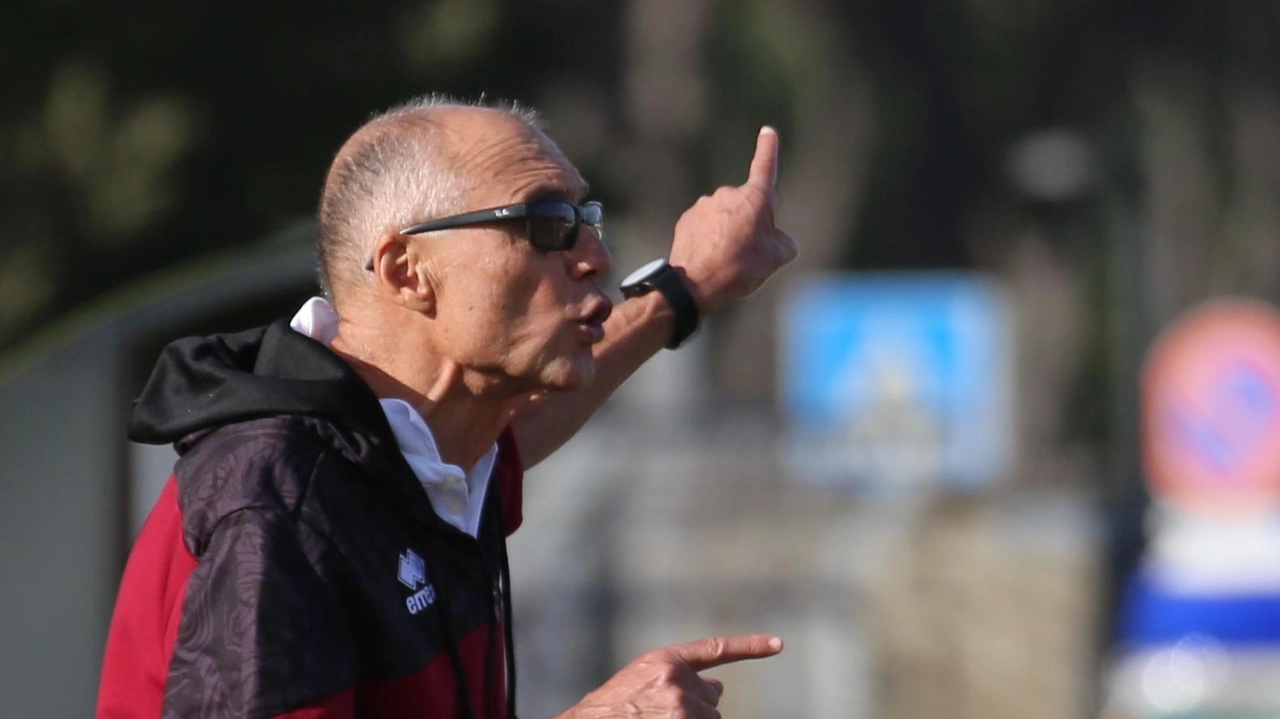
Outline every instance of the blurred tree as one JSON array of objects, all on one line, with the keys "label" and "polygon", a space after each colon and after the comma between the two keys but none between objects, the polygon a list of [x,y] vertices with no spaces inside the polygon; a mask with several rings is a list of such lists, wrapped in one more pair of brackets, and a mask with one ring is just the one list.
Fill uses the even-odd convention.
[{"label": "blurred tree", "polygon": [[[242,9],[135,0],[105,8],[83,0],[0,6],[0,59],[5,62],[0,109],[0,349],[136,276],[205,254],[251,243],[310,213],[327,161],[346,134],[372,111],[427,90],[515,99],[543,109],[552,129],[621,222],[620,268],[661,251],[675,215],[698,193],[742,177],[754,129],[766,121],[780,126],[784,141],[780,222],[802,242],[801,267],[920,268],[979,267],[1013,279],[1033,333],[1031,382],[1053,407],[1073,383],[1079,397],[1127,393],[1113,378],[1128,372],[1152,328],[1196,299],[1218,291],[1280,292],[1276,152],[1280,152],[1276,6],[1254,3],[967,0],[947,5],[915,0],[697,0],[540,0],[378,0],[360,5],[272,0]],[[1061,127],[1092,144],[1093,187],[1077,198],[1051,203],[1024,195],[1008,173],[1010,150],[1035,132]],[[772,362],[733,362],[735,356],[771,357],[772,284],[764,299],[724,313],[712,334],[716,382],[723,396],[759,401],[771,397]],[[1117,419],[1081,400],[1073,413],[1080,436],[1097,438]],[[1135,346],[1117,351],[1117,335]]]},{"label": "blurred tree", "polygon": [[18,2],[0,8],[0,52],[6,62],[0,116],[0,348],[10,344],[45,322],[134,277],[200,255],[254,242],[282,225],[309,215],[330,157],[344,137],[372,112],[423,92],[451,92],[532,101],[538,84],[581,50],[608,55],[592,28],[616,25],[595,3],[556,3],[534,8],[522,3],[450,2],[301,3],[273,0],[242,9],[136,0],[107,8],[79,0],[52,3]]}]

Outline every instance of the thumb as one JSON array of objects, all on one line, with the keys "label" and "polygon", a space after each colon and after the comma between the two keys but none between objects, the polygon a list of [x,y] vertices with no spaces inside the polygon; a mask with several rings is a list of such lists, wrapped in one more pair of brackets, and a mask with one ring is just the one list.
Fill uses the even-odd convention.
[{"label": "thumb", "polygon": [[767,633],[747,636],[709,638],[668,647],[667,651],[697,672],[726,664],[745,660],[769,657],[780,652],[783,646],[782,639]]}]

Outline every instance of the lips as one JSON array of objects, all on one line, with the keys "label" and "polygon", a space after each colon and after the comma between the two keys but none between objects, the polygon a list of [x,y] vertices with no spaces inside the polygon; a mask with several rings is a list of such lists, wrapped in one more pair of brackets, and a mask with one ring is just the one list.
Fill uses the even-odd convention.
[{"label": "lips", "polygon": [[610,315],[613,307],[612,302],[605,296],[596,296],[588,305],[585,312],[578,317],[578,323],[584,334],[591,344],[599,343],[605,337],[604,323]]}]

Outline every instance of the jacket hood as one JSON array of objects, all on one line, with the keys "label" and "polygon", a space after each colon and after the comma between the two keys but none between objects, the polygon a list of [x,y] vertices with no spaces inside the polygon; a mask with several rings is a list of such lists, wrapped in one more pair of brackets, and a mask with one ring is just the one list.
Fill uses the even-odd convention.
[{"label": "jacket hood", "polygon": [[[399,453],[386,451],[395,440],[376,396],[348,364],[322,344],[291,329],[288,320],[280,320],[266,327],[239,333],[178,340],[164,348],[152,374],[133,407],[128,434],[133,441],[156,444],[177,443],[180,452],[197,444],[204,432],[238,422],[284,415],[315,416],[360,434],[383,451],[362,451],[358,462],[367,468],[378,467],[388,470],[373,473],[395,506],[438,532],[436,537],[455,540],[429,542],[429,561],[435,564],[455,563],[470,574],[484,575],[485,565],[454,548],[465,545],[479,551],[476,541],[439,519],[409,465]],[[515,661],[509,572],[499,493],[488,504],[490,514],[497,512],[497,582],[492,589],[501,592],[501,615],[505,642],[507,717],[515,718]],[[202,491],[199,482],[186,482],[179,476],[179,500],[187,534],[207,534],[192,527],[213,527],[233,504],[210,502],[229,493]],[[467,676],[453,624],[443,622],[444,643],[456,677]],[[465,716],[474,719],[466,678],[456,681],[457,701]],[[452,616],[447,604],[452,590],[442,584],[437,587],[442,616]],[[499,651],[495,625],[489,622],[488,653]],[[511,451],[506,460],[518,466],[519,460],[509,429],[505,440]],[[486,664],[483,687],[504,675]],[[201,457],[198,449],[186,454],[184,460]],[[197,481],[208,472],[193,472]]]},{"label": "jacket hood", "polygon": [[391,433],[374,394],[349,365],[322,344],[291,329],[287,320],[280,320],[266,327],[237,333],[177,340],[165,348],[139,398],[134,401],[128,431],[130,440],[151,444],[175,443],[192,434],[237,422],[276,415],[308,415],[326,418],[368,435],[387,436]]}]

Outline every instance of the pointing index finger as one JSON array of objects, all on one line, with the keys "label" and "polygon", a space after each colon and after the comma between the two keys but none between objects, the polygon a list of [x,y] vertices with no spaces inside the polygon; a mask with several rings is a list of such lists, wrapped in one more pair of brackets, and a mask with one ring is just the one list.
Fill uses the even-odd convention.
[{"label": "pointing index finger", "polygon": [[754,184],[771,193],[775,191],[777,178],[779,143],[779,138],[776,130],[769,126],[763,126],[759,132],[754,156],[749,171],[748,184]]},{"label": "pointing index finger", "polygon": [[739,661],[769,657],[780,652],[783,645],[781,639],[775,636],[766,634],[750,635],[751,636],[709,638],[672,646],[669,650],[696,672]]}]

